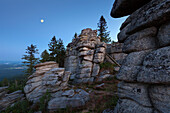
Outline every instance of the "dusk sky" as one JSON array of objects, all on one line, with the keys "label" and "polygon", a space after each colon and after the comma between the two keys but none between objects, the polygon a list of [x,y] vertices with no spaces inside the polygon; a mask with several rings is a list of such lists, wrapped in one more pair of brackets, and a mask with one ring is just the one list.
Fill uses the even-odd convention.
[{"label": "dusk sky", "polygon": [[[37,45],[40,54],[43,50],[48,49],[48,44],[53,36],[56,36],[56,39],[61,38],[64,42],[65,47],[69,43],[70,43],[75,32],[80,33],[82,29],[88,28],[97,29],[97,24],[102,14],[107,22],[108,27],[108,31],[111,31],[110,36],[112,40],[117,41],[117,34],[119,30],[121,24],[126,18],[126,17],[115,19],[110,16],[110,13],[114,0],[0,0],[0,61],[20,61],[22,56],[25,52],[25,49],[32,44]],[[41,19],[45,20],[41,23]]]}]

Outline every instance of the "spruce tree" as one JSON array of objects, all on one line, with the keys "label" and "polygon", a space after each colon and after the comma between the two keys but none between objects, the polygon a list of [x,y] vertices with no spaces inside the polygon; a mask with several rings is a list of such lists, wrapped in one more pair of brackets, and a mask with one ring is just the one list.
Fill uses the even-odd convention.
[{"label": "spruce tree", "polygon": [[51,40],[50,44],[48,44],[50,53],[50,57],[49,55],[50,59],[50,61],[55,61],[56,54],[55,51],[57,45],[57,41],[55,37],[55,35]]},{"label": "spruce tree", "polygon": [[76,32],[74,35],[74,38],[77,38],[78,36],[78,34]]},{"label": "spruce tree", "polygon": [[61,67],[64,67],[65,51],[65,48],[63,44],[63,41],[61,39],[57,40],[56,40],[55,36],[54,36],[51,41],[49,45],[48,43],[49,49],[50,53],[51,52],[49,56],[50,56],[50,61],[57,61],[55,62],[59,63],[60,68]]},{"label": "spruce tree", "polygon": [[43,58],[39,61],[42,62],[50,61],[50,56],[47,50],[44,50],[41,54],[41,58]]},{"label": "spruce tree", "polygon": [[57,64],[58,62],[60,67],[64,67],[65,54],[66,54],[65,48],[63,44],[63,40],[60,39],[56,41],[58,42],[57,45],[57,46],[55,50],[56,56],[55,62],[56,60]]},{"label": "spruce tree", "polygon": [[33,74],[34,70],[35,70],[34,66],[38,63],[38,59],[40,58],[36,58],[35,55],[36,54],[38,54],[38,49],[35,48],[37,48],[36,45],[31,44],[31,46],[28,46],[25,53],[27,54],[25,55],[23,55],[22,59],[26,61],[21,62],[25,65],[24,66],[28,67],[27,68],[25,72],[26,75],[29,75]]},{"label": "spruce tree", "polygon": [[97,28],[98,32],[98,36],[102,37],[101,38],[101,42],[103,42],[107,43],[111,42],[111,38],[109,36],[110,32],[107,31],[108,25],[107,27],[107,23],[104,17],[102,15],[99,22],[97,25],[98,25],[98,30]]}]

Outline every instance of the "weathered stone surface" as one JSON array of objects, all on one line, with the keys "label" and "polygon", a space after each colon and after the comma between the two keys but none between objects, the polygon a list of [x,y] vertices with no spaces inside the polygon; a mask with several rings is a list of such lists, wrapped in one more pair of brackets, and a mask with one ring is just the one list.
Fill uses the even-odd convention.
[{"label": "weathered stone surface", "polygon": [[91,73],[92,69],[93,68],[83,68],[79,70],[79,74],[82,74]]},{"label": "weathered stone surface", "polygon": [[53,99],[48,102],[48,108],[50,111],[54,111],[59,109],[62,108],[73,107],[77,107],[85,105],[85,104],[89,99],[89,94],[85,91],[81,89],[75,89],[77,90],[70,89],[72,90],[67,90],[65,91],[59,96]]},{"label": "weathered stone surface", "polygon": [[118,40],[121,44],[122,43],[126,40],[129,35],[127,34],[128,28],[130,25],[129,24],[121,30],[122,31],[118,33],[117,38],[118,36]]},{"label": "weathered stone surface", "polygon": [[137,81],[137,75],[141,68],[141,66],[123,66],[125,65],[121,66],[121,67],[117,75],[116,74],[117,79],[121,80],[134,82]]},{"label": "weathered stone surface", "polygon": [[123,58],[124,60],[127,55],[128,54],[123,53],[114,53],[110,55],[113,57],[111,58],[113,58],[117,61],[123,61]]},{"label": "weathered stone surface", "polygon": [[89,56],[84,56],[83,59],[89,61],[93,61],[93,55],[87,55]]},{"label": "weathered stone surface", "polygon": [[158,36],[159,44],[161,47],[164,46],[170,46],[170,22],[168,22],[166,23],[159,28]]},{"label": "weathered stone surface", "polygon": [[170,86],[166,85],[168,86],[164,85],[154,85],[150,87],[149,92],[150,97],[154,107],[157,108],[158,111],[162,113],[169,113],[170,111]]},{"label": "weathered stone surface", "polygon": [[92,62],[88,61],[84,61],[83,59],[82,63],[79,64],[79,68],[81,69],[82,68],[87,68],[92,67]]},{"label": "weathered stone surface", "polygon": [[164,23],[165,22],[170,20],[170,15],[169,17],[170,13],[170,3],[169,5],[170,0],[153,0],[150,2],[146,5],[145,5],[139,9],[137,10],[128,17],[129,18],[131,19],[130,26],[128,28],[127,34],[130,34],[142,29],[145,28],[152,26],[158,26]]},{"label": "weathered stone surface", "polygon": [[88,51],[83,51],[79,52],[79,55],[80,57],[83,56],[93,55],[94,54],[94,50],[90,50]]},{"label": "weathered stone surface", "polygon": [[99,74],[100,69],[100,65],[95,63],[94,63],[93,67],[92,76],[95,77]]},{"label": "weathered stone surface", "polygon": [[96,49],[96,53],[105,53],[105,48],[103,47],[98,48]]},{"label": "weathered stone surface", "polygon": [[170,46],[162,48],[156,50],[152,52],[148,55],[145,58],[143,63],[143,67],[140,71],[137,77],[137,81],[141,82],[150,83],[158,83],[169,84],[170,82]]},{"label": "weathered stone surface", "polygon": [[114,113],[153,113],[153,109],[150,107],[148,107],[142,106],[134,101],[127,99],[122,99],[120,100],[119,100],[114,110]]},{"label": "weathered stone surface", "polygon": [[[104,60],[105,55],[106,51],[106,47],[107,47],[106,43],[100,41],[100,37],[97,36],[97,31],[89,28],[82,30],[81,34],[70,43],[69,43],[67,47],[67,51],[66,56],[67,56],[65,65],[66,69],[67,70],[71,72],[71,80],[73,80],[73,83],[80,83],[93,82],[94,78],[97,74],[98,75],[100,69],[99,64],[103,62]],[[73,58],[76,57],[76,58],[77,59],[72,62],[71,60],[72,54],[68,54],[74,50],[77,51]]]},{"label": "weathered stone surface", "polygon": [[123,48],[123,52],[128,53],[138,51],[152,49],[157,48],[156,42],[156,38],[154,36],[156,35],[157,31],[158,30],[154,27],[150,27],[152,28],[148,28],[134,34],[130,36],[125,40]]},{"label": "weathered stone surface", "polygon": [[14,93],[6,94],[2,97],[0,99],[0,111],[4,110],[9,106],[15,103],[20,100],[24,99],[24,95],[21,90],[17,90],[19,91],[12,92]]},{"label": "weathered stone surface", "polygon": [[118,74],[115,76],[120,80],[129,81],[133,82],[137,80],[137,75],[140,70],[140,69],[142,66],[142,65],[144,58],[151,50],[145,50],[147,51],[133,52],[129,54],[128,55],[124,60]]},{"label": "weathered stone surface", "polygon": [[89,83],[93,83],[94,81],[94,77],[89,77],[91,78],[84,78],[78,79],[74,79],[73,83],[76,84]]},{"label": "weathered stone surface", "polygon": [[80,73],[76,75],[76,78],[80,78],[78,79],[83,78],[90,78],[91,77],[91,73],[90,72],[88,73]]},{"label": "weathered stone surface", "polygon": [[92,49],[96,48],[95,47],[95,44],[89,41],[87,42],[86,42],[82,43],[84,42],[78,43],[77,47],[78,49],[81,48],[86,47]]},{"label": "weathered stone surface", "polygon": [[[67,88],[67,84],[70,76],[70,72],[64,70],[66,69],[62,68],[52,68],[52,66],[50,70],[45,72],[45,74],[39,74],[35,72],[32,77],[29,77],[29,81],[28,79],[26,86],[24,87],[24,91],[26,94],[26,96],[29,101],[33,101],[34,103],[38,102],[40,97],[41,97],[45,94],[47,90],[51,93],[54,93],[62,89],[63,89]],[[46,66],[42,64],[44,68],[45,66],[46,68]],[[37,71],[41,71],[40,69]]]},{"label": "weathered stone surface", "polygon": [[127,0],[115,0],[111,13],[111,16],[115,18],[116,18],[128,15],[132,13],[136,10],[150,1],[152,0],[141,0],[143,1],[139,0],[129,0],[131,1]]},{"label": "weathered stone surface", "polygon": [[109,70],[103,70],[105,71],[101,71],[99,75],[96,80],[96,81],[100,82],[107,78],[111,78],[115,76],[112,74],[111,73]]},{"label": "weathered stone surface", "polygon": [[122,53],[122,51],[123,43],[113,42],[115,43],[112,43],[111,53]]},{"label": "weathered stone surface", "polygon": [[102,47],[106,48],[107,46],[107,44],[103,42],[101,42],[96,45],[97,48]]},{"label": "weathered stone surface", "polygon": [[123,99],[124,98],[132,100],[136,102],[141,105],[150,107],[152,106],[150,100],[148,96],[148,92],[147,88],[148,90],[148,85],[144,85],[139,83],[132,83],[120,82],[118,85],[118,94],[119,98]]},{"label": "weathered stone surface", "polygon": [[57,65],[56,62],[52,61],[48,61],[50,62],[40,63],[35,66],[35,68],[36,68],[44,66],[52,65],[54,65],[52,64]]},{"label": "weathered stone surface", "polygon": [[86,51],[91,50],[89,48],[85,47],[81,48],[80,47],[79,51]]},{"label": "weathered stone surface", "polygon": [[[115,109],[113,113],[169,113],[170,109],[169,105],[170,101],[170,91],[169,93],[170,78],[170,32],[169,34],[170,28],[170,0],[139,0],[141,1],[135,0],[116,0],[113,7],[112,12],[113,16],[117,17],[122,15],[129,14],[126,12],[134,10],[128,13],[132,15],[130,15],[121,26],[120,31],[118,38],[119,42],[124,42],[123,52],[128,53],[128,55],[124,61],[119,72],[117,76],[118,79],[124,81],[119,84],[118,89],[119,100]],[[148,3],[144,5],[140,2]],[[130,4],[134,6],[128,7],[131,5]]]},{"label": "weathered stone surface", "polygon": [[102,63],[104,61],[105,55],[102,53],[96,53],[94,57],[93,63],[94,62],[95,63]]}]

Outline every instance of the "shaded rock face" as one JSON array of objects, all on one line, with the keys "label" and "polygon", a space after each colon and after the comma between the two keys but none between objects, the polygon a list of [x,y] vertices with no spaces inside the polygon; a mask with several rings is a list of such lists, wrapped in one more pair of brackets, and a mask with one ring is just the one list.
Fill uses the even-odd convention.
[{"label": "shaded rock face", "polygon": [[[58,68],[58,65],[54,62],[44,62],[46,63],[41,63],[35,66],[36,68],[36,72],[32,74],[32,75],[28,77],[28,80],[25,87],[24,86],[24,91],[26,94],[26,98],[30,101],[34,103],[40,102],[39,101],[39,100],[47,91],[50,93],[51,97],[49,102],[48,103],[48,110],[51,111],[55,111],[62,108],[73,107],[77,107],[85,105],[85,104],[89,99],[89,93],[81,89],[72,89],[72,86],[68,84],[69,79],[70,77],[70,73],[69,71],[65,71],[65,68]],[[0,90],[1,92],[1,87]]]},{"label": "shaded rock face", "polygon": [[[124,16],[127,14],[131,14],[122,25],[120,29],[120,33],[118,34],[118,38],[119,42],[124,43],[123,48],[122,47],[123,52],[128,54],[123,62],[117,77],[121,81],[118,86],[118,92],[119,100],[116,107],[114,111],[116,113],[169,113],[170,111],[170,50],[170,6],[170,0],[144,0],[144,4],[135,0],[118,0],[114,4],[112,11],[113,17],[119,17]],[[136,8],[128,6],[137,3]],[[129,11],[121,12],[129,7]],[[123,8],[126,3],[127,6]],[[129,3],[126,1],[131,1]]]},{"label": "shaded rock face", "polygon": [[100,37],[97,36],[97,31],[89,28],[82,30],[81,34],[70,43],[69,43],[67,47],[67,51],[66,55],[67,55],[65,62],[65,67],[66,71],[70,71],[71,72],[71,76],[70,78],[73,82],[74,83],[82,83],[93,82],[99,73],[100,68],[99,64],[103,62],[105,57],[106,49],[106,44],[102,42],[100,42]]},{"label": "shaded rock face", "polygon": [[19,101],[23,100],[24,99],[24,95],[21,90],[16,91],[12,93],[8,94],[8,90],[6,89],[9,87],[0,87],[0,111],[4,110],[8,107],[14,104]]},{"label": "shaded rock face", "polygon": [[150,1],[152,0],[115,0],[115,2],[112,9],[111,14],[112,17],[116,18],[128,15],[135,11],[136,10]]},{"label": "shaded rock face", "polygon": [[107,53],[108,54],[113,58],[120,64],[122,64],[123,61],[127,55],[125,52],[124,54],[122,49],[124,44],[122,43],[116,42],[112,44],[107,44],[106,54]]},{"label": "shaded rock face", "polygon": [[63,68],[56,68],[59,66],[54,62],[45,62],[47,63],[42,63],[35,66],[37,71],[30,76],[29,77],[25,87],[24,86],[24,91],[26,94],[26,96],[29,101],[33,101],[34,103],[39,101],[39,98],[43,96],[47,91],[52,94],[62,89],[68,88],[67,87],[67,83],[69,79],[70,75],[70,72],[65,71],[65,69]]}]

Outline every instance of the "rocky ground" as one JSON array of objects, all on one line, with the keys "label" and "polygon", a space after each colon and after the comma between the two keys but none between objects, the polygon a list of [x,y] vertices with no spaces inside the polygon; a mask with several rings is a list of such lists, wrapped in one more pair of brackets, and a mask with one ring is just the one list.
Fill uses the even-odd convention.
[{"label": "rocky ground", "polygon": [[69,108],[53,112],[51,113],[100,113],[108,111],[112,111],[116,105],[118,99],[117,94],[117,85],[119,81],[115,78],[110,78],[106,79],[101,82],[97,82],[90,84],[84,84],[73,87],[76,89],[79,88],[79,89],[83,89],[88,92],[89,92],[90,96],[90,100],[87,102],[85,106],[76,108]]},{"label": "rocky ground", "polygon": [[113,109],[118,99],[117,96],[117,85],[118,81],[115,77],[116,71],[113,71],[113,68],[108,68],[105,65],[101,66],[100,75],[103,78],[97,79],[92,84],[91,82],[78,84],[73,84],[69,81],[70,73],[63,68],[58,68],[58,65],[54,62],[44,62],[46,63],[41,63],[35,66],[37,70],[33,74],[29,76],[23,91],[18,91],[11,93],[8,91],[8,87],[0,87],[0,111],[3,113],[37,113],[35,112],[42,113],[79,113],[100,113],[109,109]]}]

